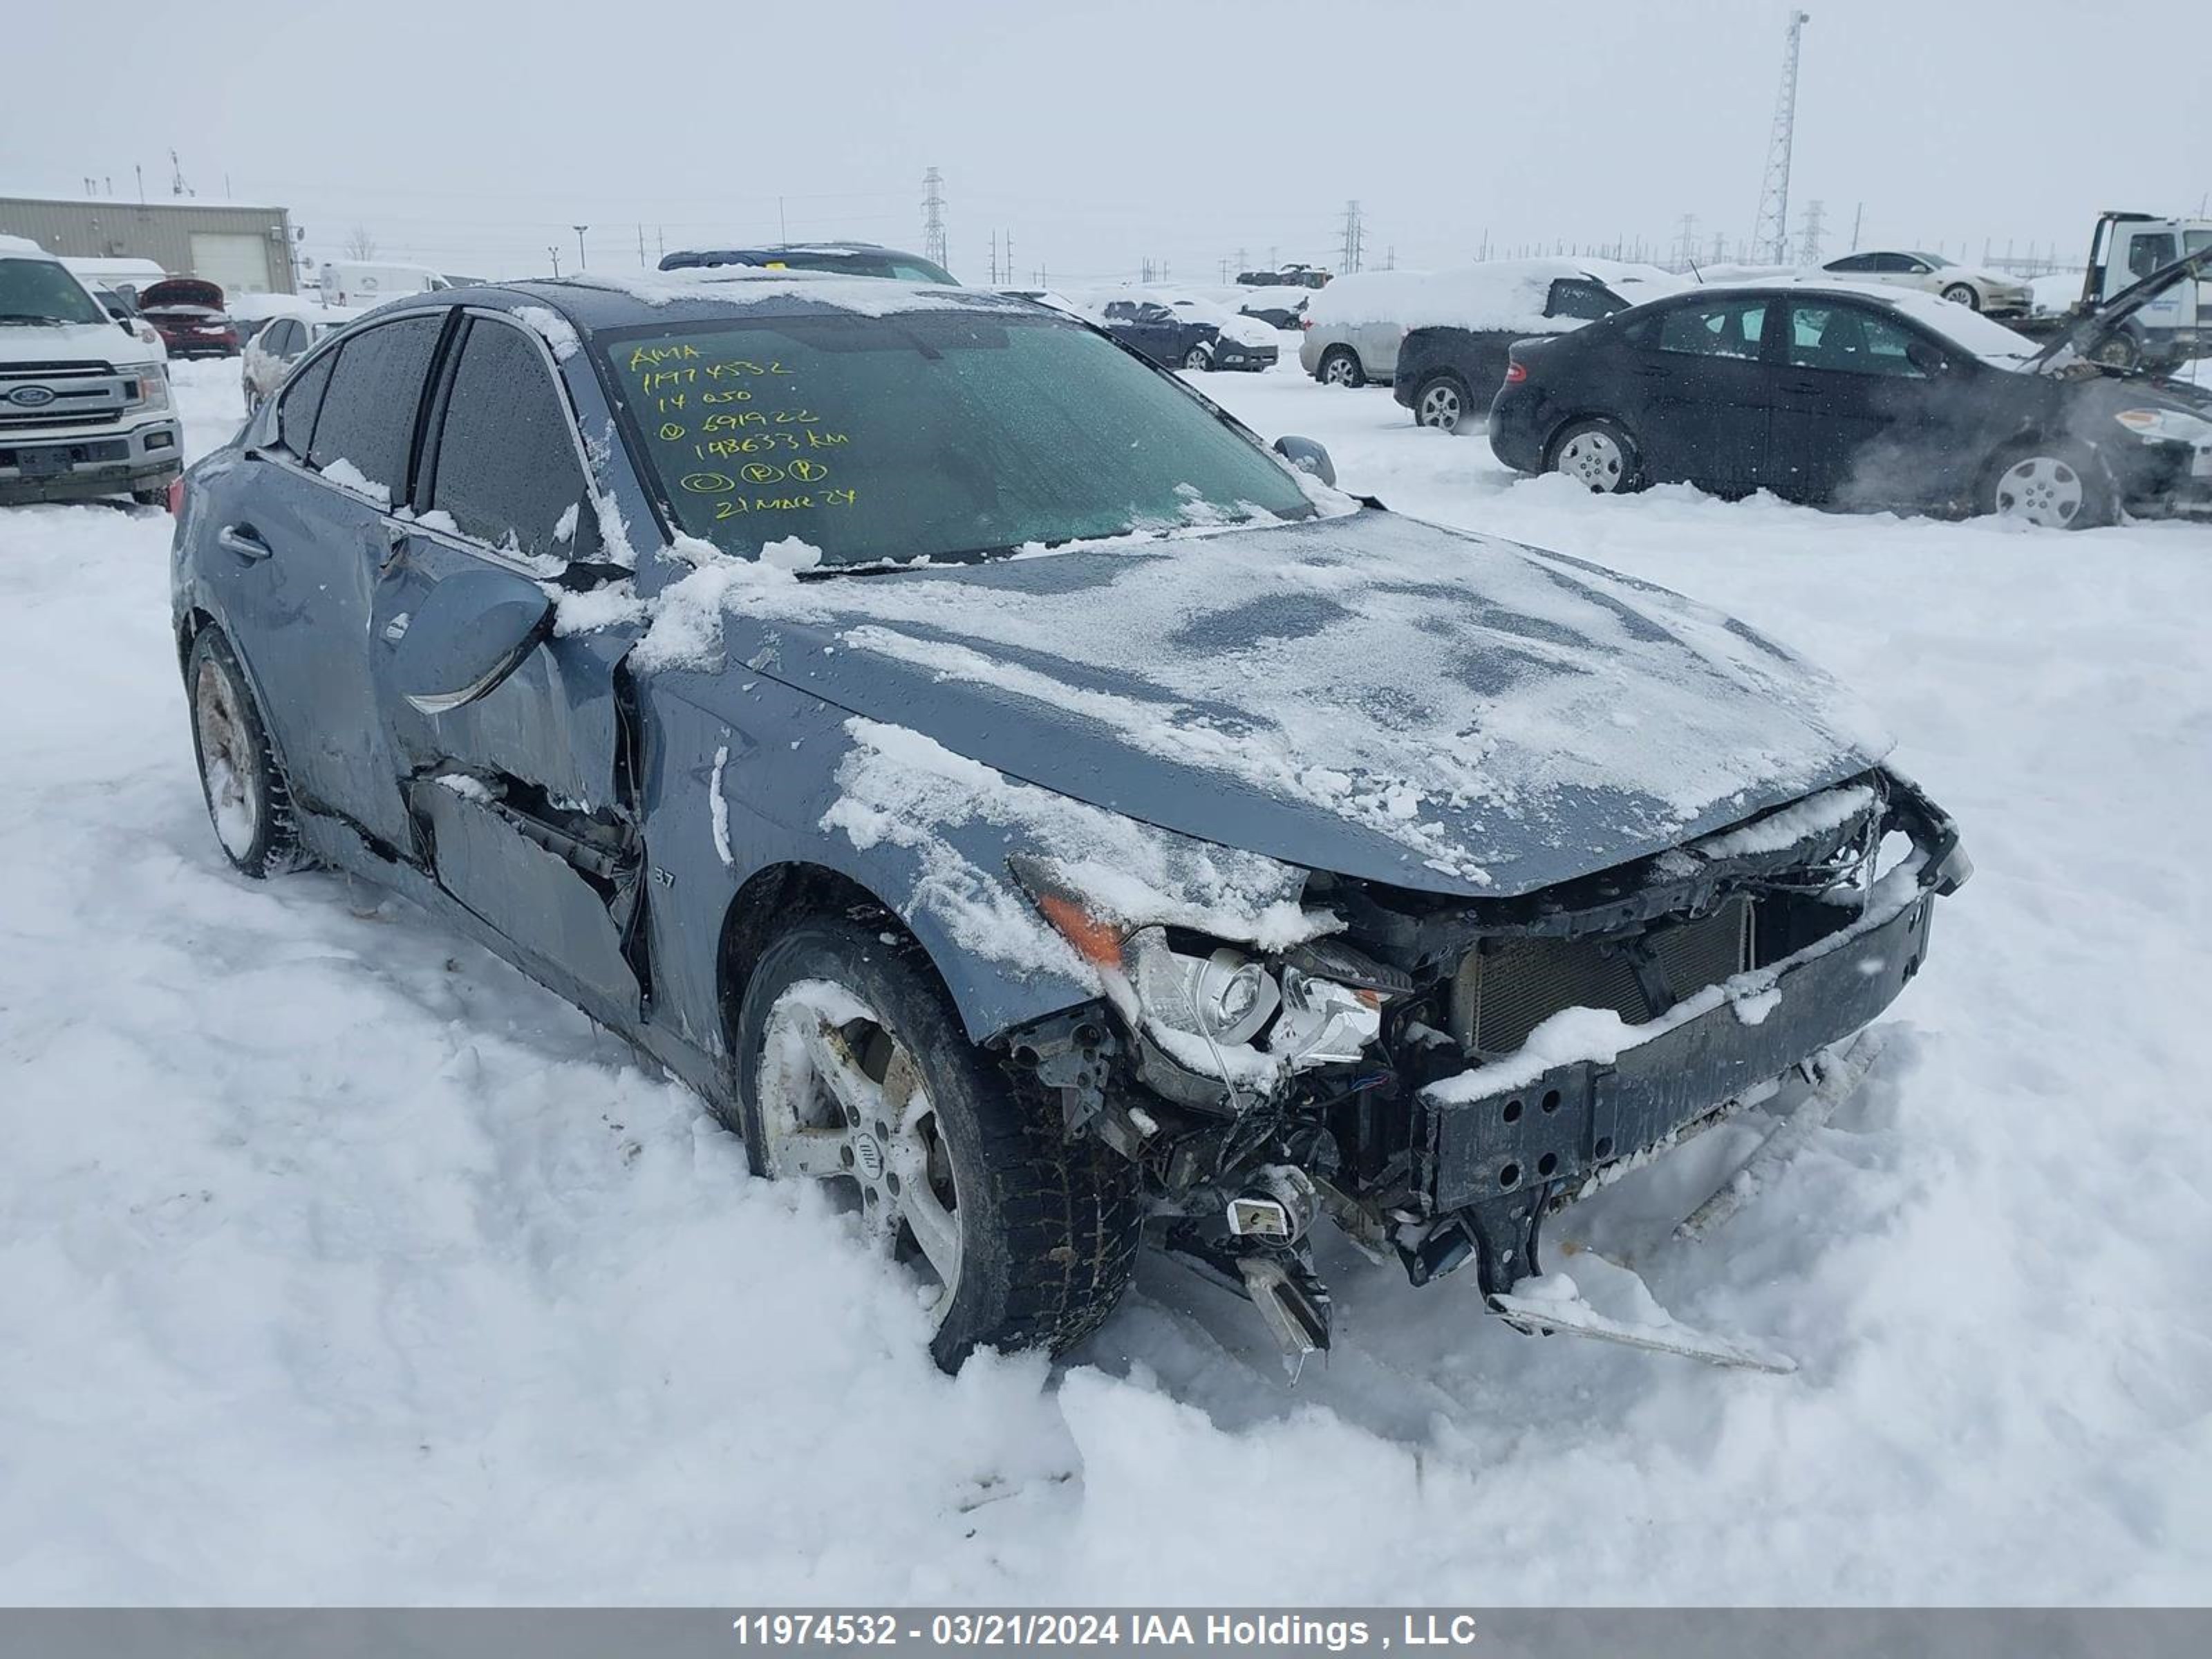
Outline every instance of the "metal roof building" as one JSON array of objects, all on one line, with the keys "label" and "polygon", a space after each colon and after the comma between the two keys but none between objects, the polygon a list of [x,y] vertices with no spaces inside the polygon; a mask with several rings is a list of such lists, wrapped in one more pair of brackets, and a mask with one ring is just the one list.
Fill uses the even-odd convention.
[{"label": "metal roof building", "polygon": [[151,258],[170,275],[196,276],[218,284],[227,294],[295,293],[292,230],[288,209],[185,200],[134,203],[111,198],[39,198],[0,197],[0,233],[27,237],[58,256],[94,258]]}]

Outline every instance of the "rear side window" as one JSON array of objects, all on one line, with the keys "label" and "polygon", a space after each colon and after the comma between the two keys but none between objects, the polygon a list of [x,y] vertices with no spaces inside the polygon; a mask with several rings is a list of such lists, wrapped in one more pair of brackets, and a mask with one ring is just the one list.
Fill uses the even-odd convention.
[{"label": "rear side window", "polygon": [[1656,344],[1659,350],[1680,354],[1758,359],[1768,301],[1759,300],[1707,307],[1686,306],[1666,313],[1661,320]]},{"label": "rear side window", "polygon": [[446,403],[434,464],[430,506],[450,515],[463,533],[483,542],[528,554],[567,556],[586,483],[575,452],[571,417],[534,339],[513,325],[479,319],[471,320]]},{"label": "rear side window", "polygon": [[285,448],[303,459],[309,455],[316,419],[337,354],[327,353],[289,380],[284,389],[278,415],[280,439]]},{"label": "rear side window", "polygon": [[307,454],[312,465],[328,473],[340,461],[388,501],[404,498],[413,433],[423,384],[446,313],[437,312],[404,319],[351,336],[343,343],[324,396]]}]

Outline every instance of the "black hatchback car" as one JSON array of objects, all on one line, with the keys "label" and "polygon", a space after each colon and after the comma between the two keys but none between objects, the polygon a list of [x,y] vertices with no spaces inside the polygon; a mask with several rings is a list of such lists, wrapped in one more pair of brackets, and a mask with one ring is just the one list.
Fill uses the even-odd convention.
[{"label": "black hatchback car", "polygon": [[[1703,290],[1625,311],[1568,336],[1518,343],[1490,413],[1490,442],[1501,461],[1522,472],[1561,471],[1607,494],[1671,480],[1735,495],[1765,489],[1796,501],[1855,507],[1905,507],[2009,514],[2052,527],[2081,528],[2110,521],[2122,509],[2147,515],[2212,513],[2212,396],[2194,386],[2097,366],[2072,336],[2042,349],[1978,313],[1928,295],[1786,283]],[[2151,278],[2114,301],[2113,314],[2156,296]],[[2168,283],[2191,277],[2187,260],[2159,276]]]}]

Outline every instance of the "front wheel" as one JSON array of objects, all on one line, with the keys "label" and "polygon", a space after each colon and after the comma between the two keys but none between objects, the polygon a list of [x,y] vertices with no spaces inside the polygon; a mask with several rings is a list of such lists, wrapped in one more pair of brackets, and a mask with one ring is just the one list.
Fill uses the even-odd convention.
[{"label": "front wheel", "polygon": [[1336,347],[1325,353],[1321,363],[1317,377],[1322,385],[1356,387],[1364,385],[1364,372],[1356,354],[1348,348]]},{"label": "front wheel", "polygon": [[211,624],[195,635],[185,666],[196,754],[206,805],[219,844],[230,862],[241,874],[258,879],[295,867],[302,860],[291,796],[250,687],[228,640]]},{"label": "front wheel", "polygon": [[1942,292],[1942,298],[1976,311],[1981,310],[1981,303],[1978,293],[1972,285],[1966,283],[1954,283],[1945,288]]},{"label": "front wheel", "polygon": [[1182,361],[1182,368],[1188,371],[1198,371],[1209,369],[1212,363],[1212,355],[1203,344],[1192,346],[1186,353]]},{"label": "front wheel", "polygon": [[1553,444],[1549,469],[1579,482],[1595,493],[1622,493],[1638,487],[1640,459],[1633,440],[1623,428],[1607,419],[1590,419],[1569,426]]},{"label": "front wheel", "polygon": [[1465,386],[1454,375],[1438,374],[1423,382],[1417,389],[1413,404],[1417,424],[1449,433],[1456,433],[1468,411],[1468,399]]},{"label": "front wheel", "polygon": [[757,1173],[831,1182],[855,1203],[863,1234],[915,1275],[930,1307],[933,1356],[950,1370],[976,1347],[1067,1349],[1105,1321],[1128,1282],[1143,1220],[1134,1169],[1094,1140],[1068,1140],[1044,1103],[1024,1101],[998,1063],[969,1042],[940,985],[913,945],[885,942],[884,928],[827,918],[802,921],[768,948],[748,981],[735,1022],[742,1129]]},{"label": "front wheel", "polygon": [[2072,445],[2024,447],[2000,459],[1992,471],[1983,505],[1985,512],[2047,528],[2076,530],[2110,523],[2114,516],[2113,493],[2094,459]]}]

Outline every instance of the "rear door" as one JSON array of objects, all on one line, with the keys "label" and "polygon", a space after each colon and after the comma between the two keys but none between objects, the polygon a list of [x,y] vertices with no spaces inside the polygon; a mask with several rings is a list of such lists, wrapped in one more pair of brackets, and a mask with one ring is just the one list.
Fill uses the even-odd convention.
[{"label": "rear door", "polygon": [[210,586],[272,721],[292,790],[310,809],[347,820],[371,838],[397,850],[408,847],[409,823],[376,718],[369,679],[369,628],[374,592],[404,523],[394,512],[408,500],[421,401],[447,312],[418,311],[358,331],[311,362],[286,385],[274,444],[248,453],[244,470],[220,476],[212,498],[217,550],[206,562]]},{"label": "rear door", "polygon": [[1780,305],[1772,296],[1753,295],[1684,303],[1639,318],[1623,332],[1628,352],[1626,405],[1621,412],[1642,452],[1646,477],[1654,481],[1690,482],[1726,494],[1748,493],[1768,481],[1773,368],[1769,360],[1778,330],[1774,321]]},{"label": "rear door", "polygon": [[398,646],[442,583],[470,573],[500,573],[526,586],[574,579],[597,543],[574,416],[543,340],[501,313],[470,311],[449,351],[428,413],[418,517],[376,586],[370,633],[376,704],[400,792],[430,848],[434,875],[444,890],[507,939],[532,974],[610,1021],[635,1018],[641,999],[623,944],[637,916],[640,840],[623,778],[625,737],[615,676],[635,632],[617,627],[542,642],[491,693],[457,708],[426,713],[402,696],[391,670]]}]

